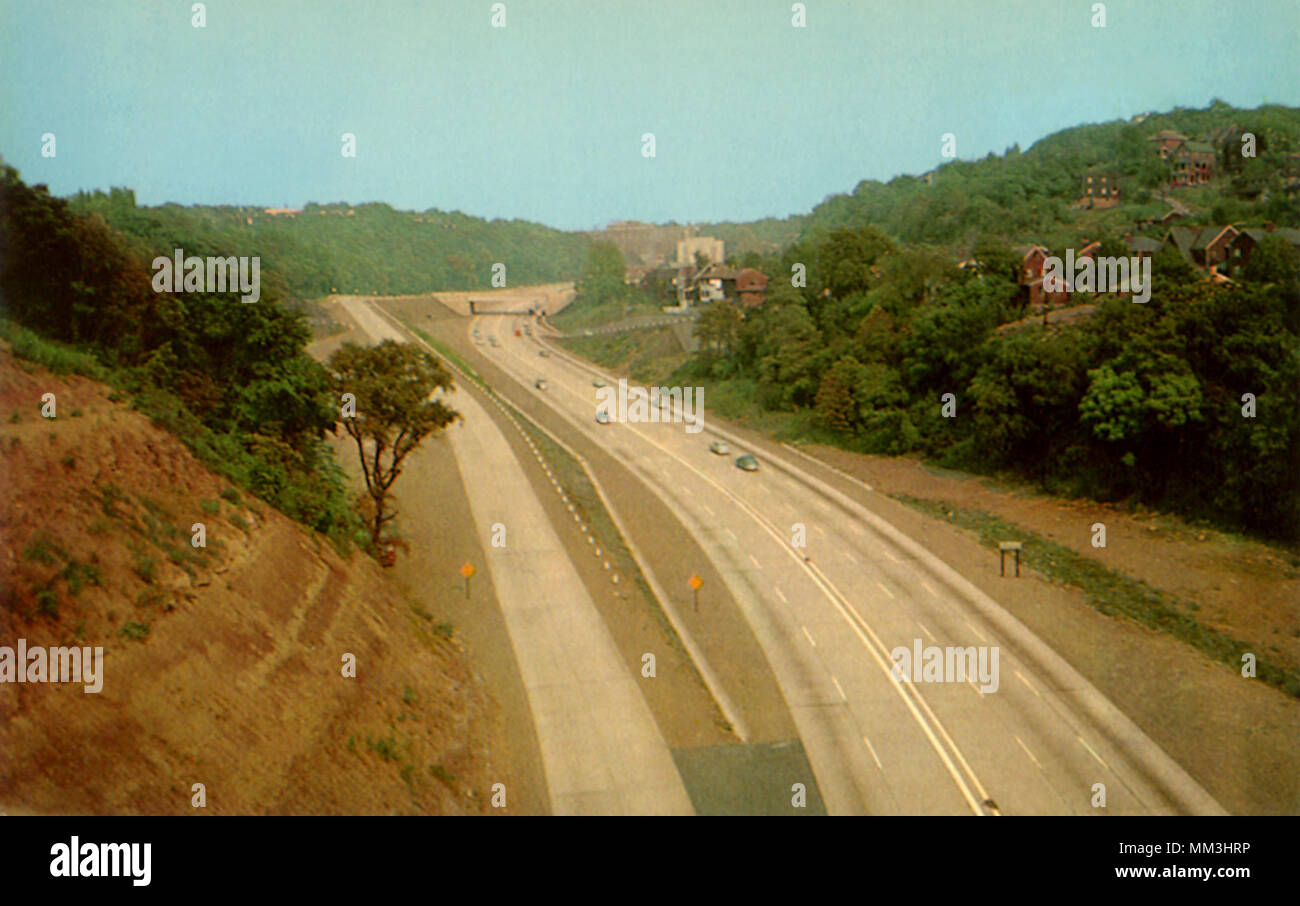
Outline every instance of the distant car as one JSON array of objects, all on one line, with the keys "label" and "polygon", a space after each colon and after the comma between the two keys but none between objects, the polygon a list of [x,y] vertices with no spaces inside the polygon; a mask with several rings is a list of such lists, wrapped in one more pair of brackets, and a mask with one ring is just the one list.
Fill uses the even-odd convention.
[{"label": "distant car", "polygon": [[757,471],[759,468],[758,460],[752,455],[746,454],[737,458],[735,462],[736,466],[741,469],[747,471]]},{"label": "distant car", "polygon": [[602,388],[606,386],[606,382],[602,379],[598,378],[592,381],[592,385],[597,388]]},{"label": "distant car", "polygon": [[710,451],[719,455],[727,455],[730,451],[729,445],[724,441],[718,440],[711,443],[709,447]]},{"label": "distant car", "polygon": [[495,336],[489,338],[490,344],[494,347],[500,346]]},{"label": "distant car", "polygon": [[540,390],[544,391],[548,389],[548,384],[545,378],[538,378],[535,382],[535,387]]},{"label": "distant car", "polygon": [[604,410],[598,410],[596,414],[596,423],[604,425],[611,424],[612,422],[610,415]]},{"label": "distant car", "polygon": [[474,344],[480,346],[485,345],[485,341],[480,338],[476,338],[474,342],[476,343]]},{"label": "distant car", "polygon": [[547,349],[540,349],[538,354],[542,357],[548,357],[551,355]]}]

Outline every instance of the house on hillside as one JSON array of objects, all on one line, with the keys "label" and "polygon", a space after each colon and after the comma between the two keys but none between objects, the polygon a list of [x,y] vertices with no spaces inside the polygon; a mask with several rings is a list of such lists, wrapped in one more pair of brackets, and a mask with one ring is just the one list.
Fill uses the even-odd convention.
[{"label": "house on hillside", "polygon": [[1116,206],[1120,201],[1120,186],[1118,176],[1106,173],[1089,173],[1082,177],[1081,193],[1079,206],[1092,209],[1102,209]]},{"label": "house on hillside", "polygon": [[1228,244],[1226,262],[1223,270],[1235,278],[1247,267],[1252,253],[1261,241],[1270,236],[1277,236],[1285,240],[1300,252],[1300,230],[1276,226],[1270,222],[1265,224],[1262,228],[1241,228]]},{"label": "house on hillside", "polygon": [[1051,305],[1067,304],[1070,297],[1068,291],[1062,290],[1049,291],[1045,286],[1043,279],[1046,260],[1051,254],[1048,249],[1040,245],[1030,245],[1012,249],[1020,261],[1018,282],[1021,288],[1021,298],[1031,308],[1045,307]]},{"label": "house on hillside", "polygon": [[1171,154],[1174,168],[1171,184],[1175,186],[1188,186],[1206,184],[1213,178],[1216,158],[1216,151],[1211,144],[1203,142],[1184,142]]},{"label": "house on hillside", "polygon": [[1228,258],[1228,247],[1238,234],[1238,230],[1230,225],[1225,226],[1208,226],[1200,228],[1175,227],[1171,228],[1166,241],[1174,245],[1186,261],[1199,269],[1212,271],[1223,267]]},{"label": "house on hillside", "polygon": [[1161,158],[1166,160],[1184,143],[1188,141],[1188,137],[1169,129],[1164,129],[1150,137],[1149,141],[1154,142]]},{"label": "house on hillside", "polygon": [[736,273],[735,288],[742,306],[749,308],[759,307],[763,302],[769,278],[765,273],[753,268],[745,268]]},{"label": "house on hillside", "polygon": [[1131,233],[1124,237],[1123,241],[1129,252],[1130,256],[1140,258],[1153,258],[1164,247],[1164,243],[1159,240],[1143,236],[1134,237]]},{"label": "house on hillside", "polygon": [[682,295],[684,303],[696,303],[700,304],[723,301],[736,298],[736,290],[737,273],[731,268],[721,264],[710,264],[695,273],[683,288]]}]

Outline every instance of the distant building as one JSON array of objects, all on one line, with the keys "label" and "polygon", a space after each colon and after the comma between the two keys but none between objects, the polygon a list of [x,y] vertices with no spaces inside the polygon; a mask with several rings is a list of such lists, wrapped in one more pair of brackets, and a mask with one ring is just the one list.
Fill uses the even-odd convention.
[{"label": "distant building", "polygon": [[1213,177],[1216,158],[1216,152],[1213,146],[1204,142],[1183,142],[1172,154],[1174,173],[1170,183],[1175,186],[1188,186],[1208,183]]},{"label": "distant building", "polygon": [[1164,247],[1164,243],[1159,240],[1143,236],[1134,237],[1130,234],[1124,238],[1124,243],[1131,256],[1141,258],[1153,258]]},{"label": "distant building", "polygon": [[707,257],[709,264],[721,264],[725,261],[724,244],[722,240],[711,237],[699,236],[685,236],[676,242],[676,263],[678,267],[695,267],[697,254],[702,254]]},{"label": "distant building", "polygon": [[741,304],[748,309],[759,306],[763,303],[769,278],[765,273],[753,268],[745,268],[736,273],[735,288]]},{"label": "distant building", "polygon": [[681,297],[684,304],[719,302],[736,298],[737,292],[736,286],[737,274],[733,269],[721,264],[711,264],[696,272],[682,288]]},{"label": "distant building", "polygon": [[1080,199],[1084,207],[1095,208],[1105,208],[1112,207],[1118,204],[1120,200],[1120,185],[1118,177],[1114,174],[1102,173],[1092,173],[1082,176],[1081,195]]},{"label": "distant building", "polygon": [[590,234],[596,241],[608,241],[618,247],[631,275],[638,276],[657,266],[667,263],[672,253],[676,236],[680,233],[681,227],[662,226],[636,221],[620,221],[609,224],[605,229]]},{"label": "distant building", "polygon": [[1184,143],[1188,140],[1187,136],[1182,135],[1173,130],[1165,129],[1150,137],[1149,141],[1154,142],[1161,159],[1167,159]]},{"label": "distant building", "polygon": [[1270,222],[1265,224],[1262,228],[1243,228],[1228,242],[1226,259],[1223,270],[1234,277],[1239,277],[1242,270],[1247,268],[1251,256],[1258,244],[1270,235],[1282,238],[1300,251],[1300,230],[1285,227],[1279,228]]},{"label": "distant building", "polygon": [[1044,286],[1044,272],[1046,259],[1050,256],[1050,251],[1045,247],[1038,245],[1015,247],[1014,252],[1020,260],[1019,277],[1018,281],[1024,299],[1031,308],[1035,308],[1068,303],[1070,295],[1065,289],[1049,291]]},{"label": "distant building", "polygon": [[1173,244],[1187,262],[1198,268],[1206,270],[1222,268],[1228,259],[1228,247],[1238,234],[1238,230],[1230,225],[1225,226],[1209,226],[1198,228],[1174,227],[1170,229],[1166,241]]}]

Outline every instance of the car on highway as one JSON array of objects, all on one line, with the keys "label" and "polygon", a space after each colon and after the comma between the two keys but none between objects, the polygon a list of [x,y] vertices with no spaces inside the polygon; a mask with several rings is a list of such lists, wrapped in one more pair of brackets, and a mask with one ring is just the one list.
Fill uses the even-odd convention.
[{"label": "car on highway", "polygon": [[730,451],[729,445],[725,441],[717,440],[710,443],[709,448],[711,452],[720,455],[727,455]]},{"label": "car on highway", "polygon": [[551,355],[547,349],[540,349],[538,353],[540,357],[548,357]]},{"label": "car on highway", "polygon": [[535,387],[540,390],[544,391],[548,389],[548,382],[543,378],[537,378],[535,382]]},{"label": "car on highway", "polygon": [[607,425],[612,423],[611,417],[607,411],[603,410],[598,410],[596,414],[596,421],[598,424]]},{"label": "car on highway", "polygon": [[499,344],[495,336],[493,336],[488,338],[492,347],[498,347]]},{"label": "car on highway", "polygon": [[598,378],[592,381],[592,386],[598,388],[602,388],[606,386],[606,382],[602,379]]},{"label": "car on highway", "polygon": [[757,460],[753,455],[745,454],[736,459],[735,463],[737,467],[745,471],[756,471],[760,468]]}]

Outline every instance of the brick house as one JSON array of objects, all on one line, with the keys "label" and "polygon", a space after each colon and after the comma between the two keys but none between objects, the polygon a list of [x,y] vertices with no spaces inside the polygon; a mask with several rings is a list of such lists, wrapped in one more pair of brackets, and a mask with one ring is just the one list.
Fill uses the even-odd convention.
[{"label": "brick house", "polygon": [[1216,152],[1212,145],[1202,142],[1184,142],[1171,154],[1174,170],[1171,182],[1175,186],[1188,186],[1208,183],[1214,175]]},{"label": "brick house", "polygon": [[1166,160],[1184,143],[1188,141],[1188,137],[1169,129],[1164,129],[1150,137],[1149,141],[1156,143],[1157,150],[1161,158]]},{"label": "brick house", "polygon": [[1039,245],[1017,247],[1013,251],[1020,259],[1018,282],[1021,288],[1021,297],[1031,308],[1035,308],[1069,303],[1070,294],[1066,290],[1050,291],[1045,288],[1043,280],[1046,259],[1051,254],[1049,250]]},{"label": "brick house", "polygon": [[753,268],[745,268],[736,273],[735,290],[742,305],[747,308],[759,307],[763,302],[769,278],[765,273]]}]

